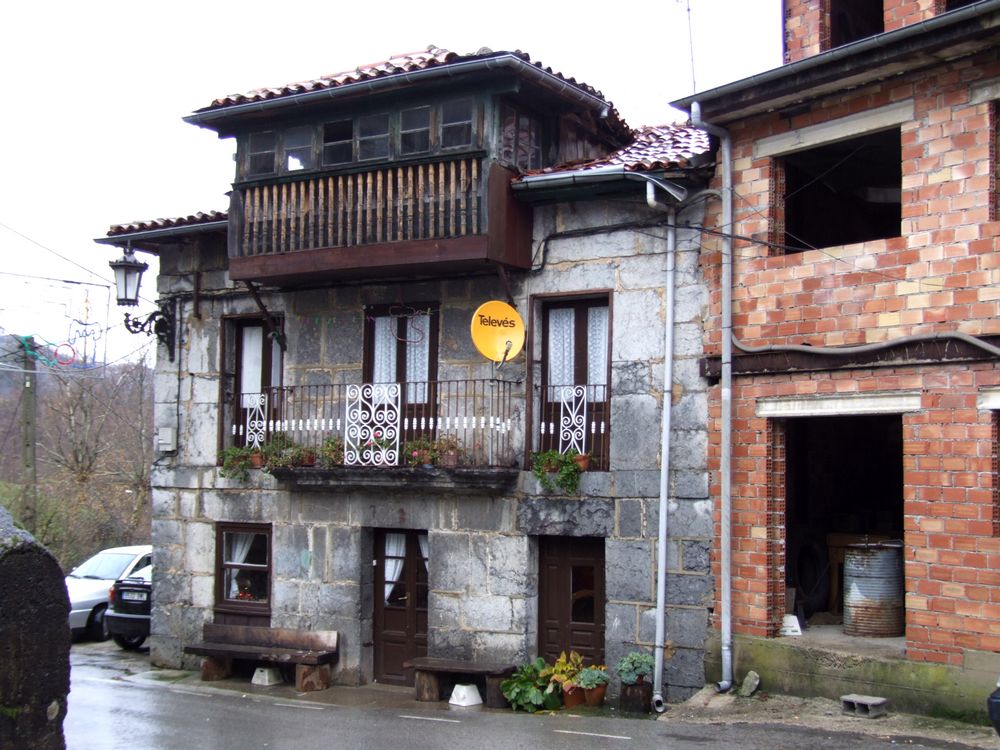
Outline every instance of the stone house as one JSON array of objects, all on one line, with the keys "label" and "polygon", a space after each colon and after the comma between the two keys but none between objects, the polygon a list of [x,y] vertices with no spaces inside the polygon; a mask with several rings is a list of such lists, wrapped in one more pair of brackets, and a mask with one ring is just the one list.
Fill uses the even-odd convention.
[{"label": "stone house", "polygon": [[[705,294],[699,263],[699,231],[714,151],[704,130],[672,126],[632,131],[602,94],[516,53],[483,50],[467,56],[432,48],[336,76],[219,99],[185,119],[237,142],[230,211],[115,226],[100,243],[158,255],[162,340],[156,378],[158,453],[153,474],[154,593],[152,659],[163,666],[195,666],[183,650],[208,622],[340,631],[336,683],[413,683],[404,661],[418,655],[517,662],[574,648],[592,662],[613,664],[628,649],[655,650],[661,665],[655,683],[661,700],[683,699],[704,684],[704,646],[713,585],[708,556],[712,534],[706,458],[708,394],[699,367]],[[525,345],[488,360],[469,337],[477,309],[489,300],[509,303],[524,321]],[[590,454],[591,466],[572,484],[548,490],[532,473],[532,454]],[[270,446],[269,471],[222,472],[219,454]]]},{"label": "stone house", "polygon": [[[709,671],[726,683],[755,668],[772,690],[830,695],[857,692],[888,697],[899,707],[984,713],[984,701],[1000,673],[1000,496],[997,489],[1000,317],[997,170],[998,99],[1000,95],[1000,3],[933,0],[785,0],[785,63],[783,67],[673,102],[720,140],[722,156],[712,185],[723,196],[709,207],[701,265],[712,299],[705,329],[704,374],[711,380],[709,462],[717,524],[713,557],[716,599]],[[811,625],[800,637],[781,637],[790,612]]]}]

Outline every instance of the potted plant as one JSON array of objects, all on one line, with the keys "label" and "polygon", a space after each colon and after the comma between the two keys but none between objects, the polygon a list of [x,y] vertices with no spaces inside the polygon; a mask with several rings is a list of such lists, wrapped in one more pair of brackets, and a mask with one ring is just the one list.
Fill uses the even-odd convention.
[{"label": "potted plant", "polygon": [[548,679],[549,683],[554,683],[558,686],[562,696],[563,704],[567,708],[582,704],[584,700],[584,691],[578,687],[574,682],[580,670],[584,668],[583,657],[578,653],[572,650],[568,657],[564,650],[553,664],[541,671],[540,677]]},{"label": "potted plant", "polygon": [[645,652],[633,651],[624,655],[617,663],[616,670],[622,683],[622,689],[620,695],[620,708],[623,712],[642,713],[647,713],[651,712],[652,684],[644,679],[653,672],[654,664],[654,659],[652,655]]},{"label": "potted plant", "polygon": [[437,460],[440,465],[446,468],[454,468],[459,465],[462,455],[462,449],[456,436],[441,436],[434,442],[434,450],[437,455]]},{"label": "potted plant", "polygon": [[559,693],[556,688],[556,684],[541,676],[542,671],[547,667],[542,657],[538,657],[533,661],[521,666],[508,678],[502,681],[500,687],[502,693],[515,711],[522,710],[532,713],[541,709],[554,709],[559,707]]},{"label": "potted plant", "polygon": [[254,467],[254,457],[256,453],[252,448],[245,446],[231,446],[222,451],[219,458],[221,463],[220,476],[231,478],[241,482],[246,482],[249,478],[249,469]]},{"label": "potted plant", "polygon": [[415,467],[420,466],[429,467],[435,462],[437,455],[434,443],[430,439],[421,437],[411,440],[405,443],[403,449],[403,457],[408,466]]},{"label": "potted plant", "polygon": [[585,704],[590,707],[599,707],[603,705],[607,688],[610,678],[604,666],[589,666],[580,670],[574,679],[574,684],[584,691]]},{"label": "potted plant", "polygon": [[344,463],[344,442],[342,438],[338,436],[325,438],[320,447],[318,459],[321,465],[325,468],[341,465]]},{"label": "potted plant", "polygon": [[555,450],[549,450],[533,454],[532,471],[543,490],[550,492],[558,488],[568,495],[574,495],[578,492],[581,469],[574,457],[579,454],[572,450],[566,453]]},{"label": "potted plant", "polygon": [[591,461],[591,453],[574,453],[573,458],[582,472],[589,470]]}]

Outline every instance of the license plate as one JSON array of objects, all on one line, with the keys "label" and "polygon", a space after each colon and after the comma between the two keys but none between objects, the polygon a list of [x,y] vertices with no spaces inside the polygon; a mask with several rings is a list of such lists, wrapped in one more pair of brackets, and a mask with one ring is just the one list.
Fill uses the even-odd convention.
[{"label": "license plate", "polygon": [[147,593],[142,591],[122,591],[122,599],[128,601],[147,601]]}]

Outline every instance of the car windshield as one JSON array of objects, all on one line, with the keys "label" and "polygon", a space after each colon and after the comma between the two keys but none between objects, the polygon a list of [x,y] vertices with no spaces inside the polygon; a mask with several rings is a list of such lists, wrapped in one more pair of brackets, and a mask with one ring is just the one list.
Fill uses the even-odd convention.
[{"label": "car windshield", "polygon": [[107,579],[111,580],[119,578],[131,561],[135,558],[135,554],[102,552],[89,559],[71,572],[70,576],[80,578]]}]

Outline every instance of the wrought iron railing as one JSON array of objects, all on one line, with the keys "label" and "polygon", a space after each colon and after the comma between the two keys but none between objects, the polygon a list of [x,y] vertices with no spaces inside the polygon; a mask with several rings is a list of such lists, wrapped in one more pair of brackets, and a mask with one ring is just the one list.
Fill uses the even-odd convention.
[{"label": "wrought iron railing", "polygon": [[511,438],[515,426],[512,421],[512,381],[486,380],[425,381],[406,383],[296,386],[270,389],[262,393],[243,394],[230,428],[233,444],[263,448],[279,433],[297,445],[318,452],[327,441],[339,440],[345,465],[368,466],[392,466],[410,464],[412,457],[407,454],[407,444],[419,440],[433,442],[437,447],[451,441],[459,447],[460,466],[513,466],[516,460]]},{"label": "wrought iron railing", "polygon": [[231,209],[236,220],[236,255],[242,257],[281,253],[320,248],[345,247],[376,243],[441,239],[478,235],[484,232],[484,180],[480,159],[468,157],[433,163],[390,166],[352,174],[322,175],[281,183],[238,187]]},{"label": "wrought iron railing", "polygon": [[562,453],[573,452],[590,454],[592,469],[605,470],[609,469],[610,414],[609,388],[605,385],[576,385],[572,386],[550,386],[544,389],[539,426],[539,444],[541,450],[557,450]]}]

